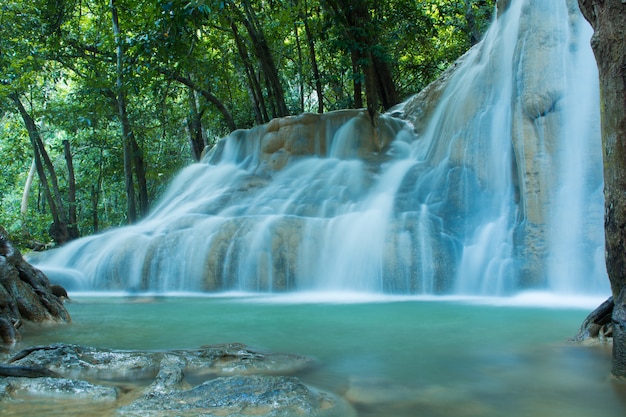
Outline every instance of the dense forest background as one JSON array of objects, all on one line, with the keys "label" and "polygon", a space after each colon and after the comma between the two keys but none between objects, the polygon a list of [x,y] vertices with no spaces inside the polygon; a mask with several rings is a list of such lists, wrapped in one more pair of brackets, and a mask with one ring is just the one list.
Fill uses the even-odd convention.
[{"label": "dense forest background", "polygon": [[494,0],[171,0],[7,0],[0,7],[0,221],[21,248],[40,249],[51,242],[58,244],[111,227],[131,223],[145,215],[176,171],[200,158],[203,149],[236,128],[248,128],[285,115],[365,107],[371,112],[382,111],[418,92],[482,37],[494,11]]}]

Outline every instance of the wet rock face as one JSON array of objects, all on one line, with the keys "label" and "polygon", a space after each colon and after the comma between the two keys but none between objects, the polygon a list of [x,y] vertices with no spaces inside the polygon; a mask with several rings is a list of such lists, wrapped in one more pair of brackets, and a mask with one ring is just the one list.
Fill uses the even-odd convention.
[{"label": "wet rock face", "polygon": [[254,415],[271,417],[286,416],[343,416],[348,417],[355,414],[348,406],[329,394],[321,393],[306,386],[295,377],[252,375],[254,376],[242,376],[222,377],[208,381],[188,390],[173,390],[169,392],[149,392],[141,398],[120,410],[120,415],[125,416],[139,415],[166,416],[174,414],[178,416],[195,416],[199,414],[210,413],[210,415],[229,416]]},{"label": "wet rock face", "polygon": [[[221,160],[229,160],[240,163],[250,156],[256,165],[255,174],[264,177],[271,177],[295,160],[304,156],[330,156],[343,159],[361,158],[365,159],[377,156],[388,147],[397,133],[405,127],[404,123],[384,115],[378,115],[375,129],[366,111],[362,110],[342,110],[321,114],[305,113],[300,115],[274,119],[268,123],[248,130],[238,130],[219,141],[217,145],[206,154],[205,161],[209,163],[217,163]],[[347,134],[342,138],[341,132],[342,128]]]},{"label": "wet rock face", "polygon": [[288,374],[314,366],[314,361],[306,356],[278,353],[261,353],[251,349],[242,344],[232,343],[230,344],[204,346],[199,349],[162,352],[113,350],[66,344],[33,347],[20,352],[10,360],[12,365],[27,367],[44,367],[64,377],[76,377],[107,380],[123,380],[152,379],[166,367],[172,368],[174,362],[188,375],[196,377],[211,377],[228,375],[271,374],[283,373]]},{"label": "wet rock face", "polygon": [[55,286],[56,296],[46,276],[24,260],[19,250],[13,246],[6,231],[0,225],[0,343],[5,344],[13,344],[19,337],[19,330],[24,320],[38,323],[49,322],[70,322],[69,314],[63,305],[63,291]]},{"label": "wet rock face", "polygon": [[0,381],[0,403],[4,397],[26,401],[33,398],[54,398],[57,400],[62,400],[77,401],[75,400],[106,402],[115,402],[118,398],[118,391],[115,387],[110,387],[94,384],[86,381],[61,378],[45,377],[35,378],[11,377]]},{"label": "wet rock face", "polygon": [[[321,392],[304,384],[292,374],[311,368],[315,363],[311,358],[292,354],[259,352],[237,343],[212,345],[190,350],[152,351],[122,351],[63,344],[28,348],[8,359],[6,365],[0,365],[0,403],[5,402],[48,399],[62,404],[79,402],[106,403],[121,416],[186,416],[209,415],[232,416],[250,415],[271,417],[290,416],[350,417],[356,414],[347,402],[332,394]],[[119,400],[123,391],[124,401]]]}]

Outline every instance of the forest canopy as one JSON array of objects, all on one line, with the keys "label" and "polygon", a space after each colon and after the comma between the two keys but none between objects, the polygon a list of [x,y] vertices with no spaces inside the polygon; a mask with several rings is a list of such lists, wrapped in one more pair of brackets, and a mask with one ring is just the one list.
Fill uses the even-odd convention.
[{"label": "forest canopy", "polygon": [[370,112],[383,111],[421,90],[482,37],[494,11],[494,0],[262,0],[107,0],[7,0],[0,7],[0,159],[3,165],[0,180],[0,221],[22,248],[36,249],[52,241],[58,244],[111,227],[134,222],[146,214],[176,170],[200,159],[203,149],[233,130],[265,123],[273,118],[305,112],[322,112],[347,108],[367,108]]}]

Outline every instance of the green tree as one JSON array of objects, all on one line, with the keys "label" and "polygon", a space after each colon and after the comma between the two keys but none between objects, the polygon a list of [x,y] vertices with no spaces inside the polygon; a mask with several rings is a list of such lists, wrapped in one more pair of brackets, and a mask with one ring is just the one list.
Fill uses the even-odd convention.
[{"label": "green tree", "polygon": [[[0,157],[11,162],[3,167],[1,220],[14,229],[32,229],[37,240],[46,241],[43,224],[57,224],[52,229],[74,228],[86,234],[131,221],[147,211],[151,198],[158,198],[172,174],[190,161],[199,160],[205,148],[230,131],[267,122],[272,118],[304,111],[321,111],[367,105],[372,115],[419,91],[476,41],[493,11],[493,1],[396,0],[291,0],[287,2],[256,0],[151,0],[102,2],[93,0],[8,0],[0,6]],[[20,211],[29,212],[27,221],[21,218]],[[40,162],[31,170],[36,156]]]}]

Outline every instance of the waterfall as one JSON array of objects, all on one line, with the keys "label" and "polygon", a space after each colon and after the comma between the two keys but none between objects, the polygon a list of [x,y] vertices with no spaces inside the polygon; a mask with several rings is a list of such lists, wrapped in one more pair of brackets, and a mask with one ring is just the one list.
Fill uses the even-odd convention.
[{"label": "waterfall", "polygon": [[73,290],[218,291],[348,291],[405,294],[507,295],[531,288],[570,294],[602,293],[609,290],[604,265],[602,171],[598,79],[589,42],[591,30],[581,16],[575,0],[512,0],[504,10],[499,10],[483,41],[466,53],[443,77],[421,93],[379,117],[375,129],[364,110],[349,110],[276,119],[265,125],[235,132],[223,139],[198,163],[185,168],[174,180],[152,213],[143,222],[84,238],[32,260],[52,278]]}]

